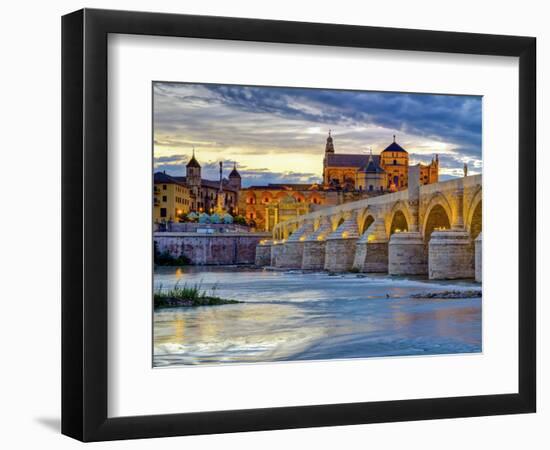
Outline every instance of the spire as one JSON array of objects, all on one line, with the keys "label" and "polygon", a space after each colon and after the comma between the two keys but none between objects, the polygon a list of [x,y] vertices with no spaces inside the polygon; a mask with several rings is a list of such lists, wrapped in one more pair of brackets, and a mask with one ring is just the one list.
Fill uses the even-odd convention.
[{"label": "spire", "polygon": [[187,164],[186,167],[192,167],[199,168],[201,167],[195,157],[195,149],[193,145],[192,153],[192,157]]},{"label": "spire", "polygon": [[396,141],[396,136],[394,133],[393,138],[393,143],[397,142]]},{"label": "spire", "polygon": [[333,139],[331,135],[331,131],[329,128],[328,136],[326,142],[325,153],[334,153],[334,148]]}]

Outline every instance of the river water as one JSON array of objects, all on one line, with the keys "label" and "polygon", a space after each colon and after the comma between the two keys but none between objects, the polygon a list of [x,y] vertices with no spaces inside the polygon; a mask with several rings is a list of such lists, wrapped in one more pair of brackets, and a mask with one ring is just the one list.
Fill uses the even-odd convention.
[{"label": "river water", "polygon": [[154,312],[154,367],[187,365],[335,359],[391,356],[472,353],[481,351],[481,299],[411,299],[413,293],[479,288],[478,284],[466,282],[435,282],[421,279],[391,278],[387,276],[346,274],[333,276],[323,273],[282,272],[225,267],[158,268],[154,275],[155,288],[169,289],[177,283],[191,285],[200,284],[202,289],[213,290],[218,297],[240,300],[246,303],[204,307],[159,309]]}]

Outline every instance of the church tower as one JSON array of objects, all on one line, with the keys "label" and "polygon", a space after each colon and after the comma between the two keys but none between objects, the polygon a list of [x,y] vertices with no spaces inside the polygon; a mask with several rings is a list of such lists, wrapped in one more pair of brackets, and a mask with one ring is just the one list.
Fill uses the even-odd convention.
[{"label": "church tower", "polygon": [[229,177],[229,186],[237,190],[241,190],[241,177],[239,173],[236,168],[236,163],[234,163],[234,165],[233,169],[230,173],[228,179]]},{"label": "church tower", "polygon": [[329,165],[329,157],[335,153],[333,139],[331,135],[331,130],[329,130],[325,148],[325,155],[323,161],[323,182],[325,186],[329,184],[330,180],[329,179],[329,175],[327,169]]},{"label": "church tower", "polygon": [[196,195],[198,195],[198,192],[201,186],[201,167],[195,157],[195,151],[193,147],[193,152],[192,157],[186,166],[186,183],[190,190]]}]

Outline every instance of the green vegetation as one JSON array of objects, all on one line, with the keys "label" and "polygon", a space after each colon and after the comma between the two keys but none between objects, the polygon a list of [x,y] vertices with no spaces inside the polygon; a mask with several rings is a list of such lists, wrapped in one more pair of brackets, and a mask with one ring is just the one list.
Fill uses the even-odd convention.
[{"label": "green vegetation", "polygon": [[186,307],[207,306],[242,303],[239,301],[221,298],[215,295],[216,286],[213,287],[210,294],[205,290],[201,289],[200,284],[192,286],[185,284],[182,288],[177,284],[171,289],[167,290],[163,290],[161,285],[154,293],[154,308],[173,307]]}]

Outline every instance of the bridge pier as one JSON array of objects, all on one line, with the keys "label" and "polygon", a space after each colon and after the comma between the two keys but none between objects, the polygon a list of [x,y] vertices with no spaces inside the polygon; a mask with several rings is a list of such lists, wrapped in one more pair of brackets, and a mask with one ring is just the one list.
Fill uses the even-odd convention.
[{"label": "bridge pier", "polygon": [[389,241],[388,248],[388,273],[391,275],[424,275],[428,273],[428,264],[426,250],[421,233],[417,232],[399,232],[392,235]]},{"label": "bridge pier", "polygon": [[429,244],[429,255],[428,259],[429,271],[428,270],[429,279],[452,279],[475,278],[474,263],[474,247],[467,231],[463,230],[452,230],[435,231],[431,234],[431,238]]},{"label": "bridge pier", "polygon": [[326,245],[324,269],[330,272],[344,272],[351,271],[354,261],[356,246],[359,237],[357,223],[356,219],[354,215],[350,215],[336,230],[327,237]]},{"label": "bridge pier", "polygon": [[331,231],[330,221],[325,217],[319,225],[318,229],[311,233],[304,241],[302,264],[302,269],[307,270],[322,270],[324,267],[325,258],[326,238]]},{"label": "bridge pier", "polygon": [[279,267],[277,266],[281,263],[281,259],[284,249],[284,243],[281,241],[273,241],[272,245],[271,246],[271,253],[270,266],[273,267]]},{"label": "bridge pier", "polygon": [[481,283],[482,281],[482,233],[480,232],[475,240],[475,281]]},{"label": "bridge pier", "polygon": [[388,240],[379,240],[381,241],[361,242],[357,242],[356,247],[356,251],[353,268],[361,272],[370,273],[388,273]]},{"label": "bridge pier", "polygon": [[302,264],[302,269],[307,270],[321,270],[324,268],[325,252],[326,241],[322,240],[306,240],[304,243],[303,257]]},{"label": "bridge pier", "polygon": [[256,247],[255,261],[255,265],[259,267],[263,267],[271,265],[271,251],[272,241],[268,240],[260,242]]},{"label": "bridge pier", "polygon": [[284,244],[284,249],[279,267],[286,268],[301,268],[302,264],[304,247],[304,242],[307,237],[313,230],[312,224],[305,223],[293,233]]},{"label": "bridge pier", "polygon": [[353,269],[363,272],[372,273],[387,273],[388,269],[388,242],[385,236],[385,231],[383,221],[375,221],[364,233],[361,238],[357,241],[353,265]]}]

